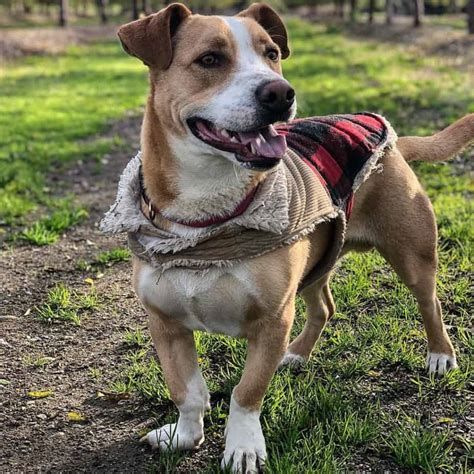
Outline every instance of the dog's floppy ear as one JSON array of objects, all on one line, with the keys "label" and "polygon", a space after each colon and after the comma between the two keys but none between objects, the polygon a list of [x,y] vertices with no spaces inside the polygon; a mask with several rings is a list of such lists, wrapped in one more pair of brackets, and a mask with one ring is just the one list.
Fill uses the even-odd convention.
[{"label": "dog's floppy ear", "polygon": [[193,13],[183,4],[177,3],[173,3],[159,12],[129,23],[122,26],[118,31],[118,35],[124,49],[127,53],[140,59],[149,67],[156,67],[162,69],[167,69],[171,63],[172,59],[172,38],[182,21]]},{"label": "dog's floppy ear", "polygon": [[275,43],[279,46],[281,53],[282,59],[285,59],[291,54],[288,45],[288,34],[283,22],[279,15],[268,5],[264,3],[254,3],[248,8],[237,15],[238,16],[251,18],[258,22],[267,32]]}]

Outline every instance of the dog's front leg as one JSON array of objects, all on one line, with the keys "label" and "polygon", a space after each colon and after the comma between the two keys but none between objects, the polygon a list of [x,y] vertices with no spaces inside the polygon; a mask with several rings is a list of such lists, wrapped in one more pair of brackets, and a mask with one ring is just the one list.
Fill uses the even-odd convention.
[{"label": "dog's front leg", "polygon": [[192,331],[185,328],[181,325],[162,316],[155,311],[148,310],[150,317],[150,329],[166,382],[172,398],[179,411],[179,417],[177,423],[168,424],[147,434],[141,441],[148,441],[153,448],[159,448],[163,450],[188,449],[196,449],[204,441],[203,423],[204,411],[209,408],[209,393],[198,366],[196,349]]},{"label": "dog's front leg", "polygon": [[260,410],[263,398],[272,376],[275,372],[287,347],[289,334],[293,321],[295,307],[293,296],[285,307],[279,317],[269,317],[252,322],[249,326],[248,335],[248,350],[246,363],[242,377],[238,385],[234,388],[230,405],[230,410],[225,433],[226,439],[225,449],[221,467],[225,469],[231,466],[232,472],[251,473],[257,472],[264,467],[266,456],[266,446],[260,422]]}]

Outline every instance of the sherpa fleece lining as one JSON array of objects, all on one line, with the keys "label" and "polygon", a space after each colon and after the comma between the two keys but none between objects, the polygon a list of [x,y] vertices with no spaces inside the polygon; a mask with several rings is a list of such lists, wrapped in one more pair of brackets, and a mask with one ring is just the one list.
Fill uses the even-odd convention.
[{"label": "sherpa fleece lining", "polygon": [[[160,272],[176,267],[205,271],[214,267],[227,267],[236,263],[265,254],[277,248],[294,243],[314,231],[322,221],[336,220],[336,230],[332,246],[319,264],[303,282],[304,286],[316,280],[332,268],[343,246],[346,223],[345,203],[334,203],[319,174],[298,155],[290,147],[282,162],[266,176],[248,209],[241,215],[222,224],[210,226],[190,235],[182,236],[157,227],[150,222],[141,211],[141,192],[140,179],[141,157],[140,152],[129,162],[120,179],[116,201],[101,221],[101,230],[108,233],[128,233],[130,247],[134,255],[150,264]],[[381,117],[369,114],[378,119],[385,127],[383,137],[364,158],[364,163],[353,180],[351,194],[365,181],[378,165],[378,160],[395,141],[396,136],[388,122]],[[337,116],[339,121],[341,117],[355,116]]]}]

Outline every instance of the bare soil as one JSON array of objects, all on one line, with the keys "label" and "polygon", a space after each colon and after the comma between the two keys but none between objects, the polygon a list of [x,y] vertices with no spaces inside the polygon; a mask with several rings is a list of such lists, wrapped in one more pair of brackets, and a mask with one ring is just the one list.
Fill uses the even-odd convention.
[{"label": "bare soil", "polygon": [[[96,281],[97,293],[106,297],[100,308],[82,318],[80,327],[65,323],[47,325],[37,320],[35,307],[43,302],[48,290],[60,282],[85,291],[89,285],[83,281],[89,275],[76,268],[79,259],[92,260],[99,252],[125,244],[123,240],[105,236],[97,229],[97,221],[113,200],[120,172],[138,145],[139,118],[125,120],[114,126],[110,133],[120,133],[130,146],[108,158],[98,175],[94,175],[95,165],[84,163],[71,168],[59,183],[53,175],[57,190],[73,190],[78,197],[78,204],[86,205],[90,213],[89,219],[64,235],[55,245],[40,247],[24,245],[4,249],[0,257],[0,285],[2,289],[0,305],[0,376],[7,385],[0,385],[0,423],[3,432],[0,472],[51,471],[75,471],[142,472],[153,456],[148,450],[130,437],[136,436],[141,424],[149,422],[149,407],[132,399],[115,400],[97,396],[98,391],[108,391],[103,381],[113,380],[125,350],[122,338],[125,329],[146,325],[145,315],[131,289],[129,263],[120,263],[104,271],[104,276]],[[32,400],[26,393],[32,390],[53,390],[53,396]],[[69,422],[67,413],[75,410],[88,418],[84,423]],[[41,357],[52,357],[54,361],[42,367],[36,367],[33,361]],[[91,377],[90,369],[100,370],[101,377]],[[114,311],[110,310],[109,300],[114,300]]]}]

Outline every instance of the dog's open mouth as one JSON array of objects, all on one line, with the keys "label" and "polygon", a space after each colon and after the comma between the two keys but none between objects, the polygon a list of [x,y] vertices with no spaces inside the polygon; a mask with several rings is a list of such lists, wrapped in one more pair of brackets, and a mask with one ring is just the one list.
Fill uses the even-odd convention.
[{"label": "dog's open mouth", "polygon": [[239,132],[218,128],[208,121],[200,118],[188,119],[188,124],[193,134],[198,138],[204,142],[215,148],[235,154],[236,158],[242,166],[251,169],[258,169],[262,170],[269,169],[276,165],[283,157],[286,151],[287,147],[285,136],[279,135],[273,124],[265,127],[250,131]]}]

